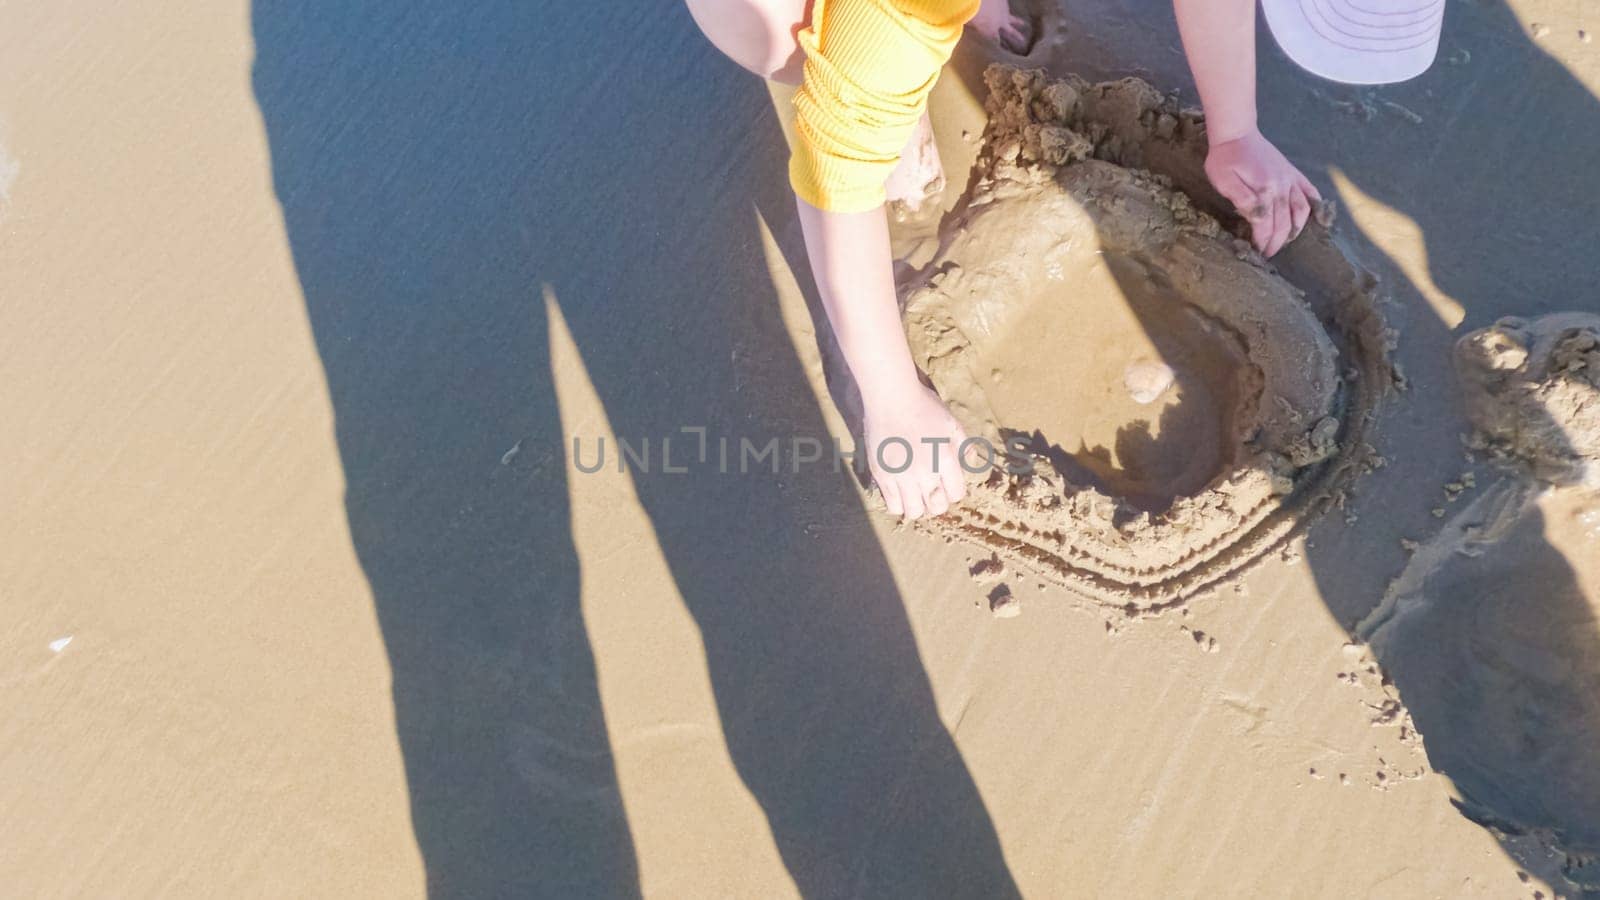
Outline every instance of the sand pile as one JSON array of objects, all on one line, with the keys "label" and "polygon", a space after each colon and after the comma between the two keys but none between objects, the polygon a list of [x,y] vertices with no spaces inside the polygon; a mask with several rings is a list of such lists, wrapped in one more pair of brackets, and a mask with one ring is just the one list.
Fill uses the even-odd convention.
[{"label": "sand pile", "polygon": [[[1328,504],[1372,456],[1362,437],[1376,400],[1389,385],[1385,334],[1374,309],[1372,278],[1347,262],[1322,222],[1296,243],[1294,266],[1282,275],[1177,187],[1203,177],[1204,135],[1201,119],[1136,79],[1100,85],[995,65],[987,72],[989,120],[971,198],[944,223],[942,250],[904,292],[906,322],[914,356],[969,432],[1027,449],[1032,473],[994,471],[951,516],[927,526],[975,544],[1100,601],[1140,611],[1169,607],[1278,548],[1310,514]],[[1163,160],[1163,175],[1138,167]]]},{"label": "sand pile", "polygon": [[1600,316],[1587,313],[1559,313],[1532,320],[1506,318],[1464,337],[1457,345],[1455,357],[1480,445],[1526,462],[1538,478],[1555,483],[1584,483],[1600,486]]}]

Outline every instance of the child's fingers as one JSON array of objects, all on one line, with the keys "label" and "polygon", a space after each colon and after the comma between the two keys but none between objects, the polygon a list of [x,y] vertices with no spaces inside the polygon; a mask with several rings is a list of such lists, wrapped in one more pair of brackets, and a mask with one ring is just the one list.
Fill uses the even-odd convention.
[{"label": "child's fingers", "polygon": [[1230,201],[1251,226],[1251,241],[1257,250],[1268,256],[1274,231],[1274,209],[1270,198],[1250,187],[1233,170],[1224,170],[1213,176],[1213,184],[1222,195]]},{"label": "child's fingers", "polygon": [[1293,227],[1290,240],[1299,237],[1311,215],[1311,202],[1302,188],[1297,186],[1290,191],[1289,201]]},{"label": "child's fingers", "polygon": [[1246,218],[1251,227],[1251,239],[1256,249],[1264,255],[1270,255],[1269,251],[1273,230],[1273,207],[1271,203],[1262,203],[1246,211]]},{"label": "child's fingers", "polygon": [[945,492],[942,481],[936,477],[924,483],[924,498],[925,508],[929,516],[936,517],[945,513],[949,507],[949,500]]},{"label": "child's fingers", "polygon": [[923,496],[915,481],[908,481],[904,484],[899,486],[901,503],[904,510],[904,519],[909,520],[916,520],[922,517],[926,511]]},{"label": "child's fingers", "polygon": [[955,440],[955,445],[958,463],[965,468],[957,475],[975,474],[982,467],[993,462],[993,447],[985,442],[976,442],[972,445],[966,446],[963,453],[963,445],[968,439],[964,432],[958,432],[958,436]]},{"label": "child's fingers", "polygon": [[1001,29],[1002,42],[1007,48],[1020,55],[1026,51],[1029,40],[1025,28],[1020,19],[1015,19],[1012,23],[1005,26]]},{"label": "child's fingers", "polygon": [[1278,194],[1271,203],[1272,216],[1268,244],[1268,249],[1263,252],[1265,256],[1270,257],[1275,256],[1286,242],[1291,228],[1291,216],[1287,197],[1282,194]]},{"label": "child's fingers", "polygon": [[945,496],[952,504],[958,502],[965,497],[966,489],[965,483],[956,453],[951,451],[946,464],[941,464],[940,478]]},{"label": "child's fingers", "polygon": [[891,479],[880,476],[875,476],[879,489],[889,513],[896,516],[903,516],[904,508],[898,487]]},{"label": "child's fingers", "polygon": [[952,435],[952,443],[941,448],[944,456],[941,460],[939,473],[946,497],[952,505],[965,497],[966,489],[964,474],[960,458],[960,447],[967,437],[958,424]]},{"label": "child's fingers", "polygon": [[1302,174],[1299,174],[1297,185],[1312,202],[1320,202],[1322,198],[1319,191],[1311,181]]}]

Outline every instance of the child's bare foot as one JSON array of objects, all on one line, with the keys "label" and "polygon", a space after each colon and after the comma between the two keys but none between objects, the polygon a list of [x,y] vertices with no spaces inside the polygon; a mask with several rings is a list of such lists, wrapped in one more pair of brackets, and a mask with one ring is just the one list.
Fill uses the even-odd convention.
[{"label": "child's bare foot", "polygon": [[1031,48],[1033,38],[1031,24],[1028,19],[1012,13],[1008,0],[981,0],[980,9],[967,24],[986,38],[1010,52],[1025,56]]},{"label": "child's bare foot", "polygon": [[902,153],[900,161],[884,184],[888,202],[901,204],[907,211],[916,213],[929,201],[937,201],[944,191],[946,180],[928,114],[924,112]]}]

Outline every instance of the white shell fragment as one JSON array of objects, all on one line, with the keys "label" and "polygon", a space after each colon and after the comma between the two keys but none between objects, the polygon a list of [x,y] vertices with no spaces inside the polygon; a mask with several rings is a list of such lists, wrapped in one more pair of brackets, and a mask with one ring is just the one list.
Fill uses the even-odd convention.
[{"label": "white shell fragment", "polygon": [[1174,370],[1160,361],[1140,360],[1129,365],[1124,372],[1124,385],[1133,399],[1140,404],[1150,404],[1163,395],[1172,385],[1175,379]]}]

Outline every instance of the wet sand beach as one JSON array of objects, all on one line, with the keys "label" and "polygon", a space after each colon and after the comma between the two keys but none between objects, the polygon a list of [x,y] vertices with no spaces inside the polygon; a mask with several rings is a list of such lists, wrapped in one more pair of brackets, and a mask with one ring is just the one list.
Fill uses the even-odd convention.
[{"label": "wet sand beach", "polygon": [[[1116,602],[974,541],[890,521],[850,473],[825,464],[730,474],[715,464],[717,438],[850,440],[852,407],[832,360],[785,174],[786,99],[715,53],[680,5],[463,3],[237,0],[198,6],[0,3],[0,509],[0,884],[14,897],[1032,896],[1574,897],[1600,890],[1600,515],[1592,486],[1528,464],[1517,438],[1543,428],[1565,459],[1587,453],[1584,413],[1523,403],[1512,431],[1495,432],[1460,372],[1460,339],[1513,315],[1490,380],[1532,374],[1544,315],[1599,312],[1600,16],[1575,0],[1455,0],[1434,68],[1406,85],[1360,89],[1316,81],[1260,36],[1262,128],[1339,208],[1328,240],[1370,279],[1392,381],[1359,417],[1372,461],[1249,564],[1200,581],[1180,603]],[[985,69],[998,62],[1095,83],[1137,76],[1182,108],[1196,104],[1168,4],[1157,0],[1036,1],[1040,40],[1026,59],[965,40],[930,104],[950,183],[938,213],[895,226],[907,293],[930,277],[985,173]],[[1105,317],[1119,354],[1076,358],[1072,377],[1118,397],[1128,365],[1170,355],[1177,393],[1082,425],[1086,467],[1177,472],[1168,438],[1218,426],[1181,401],[1226,389],[1185,379],[1183,360],[1145,296]],[[1225,230],[1228,213],[1178,150],[1105,165],[1154,171]],[[1053,412],[1033,333],[1005,425]],[[1588,349],[1570,345],[1550,377],[1586,390]],[[1118,303],[1119,271],[1097,270],[1078,302]],[[1235,452],[1218,444],[1180,491],[1192,493]],[[1114,444],[1120,429],[1167,413],[1145,443]],[[1311,283],[1293,247],[1272,278]],[[618,466],[619,438],[657,462]]]}]

